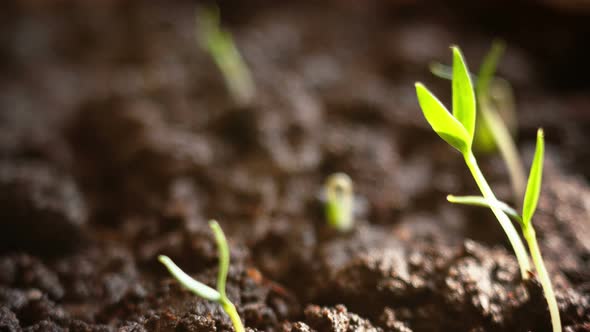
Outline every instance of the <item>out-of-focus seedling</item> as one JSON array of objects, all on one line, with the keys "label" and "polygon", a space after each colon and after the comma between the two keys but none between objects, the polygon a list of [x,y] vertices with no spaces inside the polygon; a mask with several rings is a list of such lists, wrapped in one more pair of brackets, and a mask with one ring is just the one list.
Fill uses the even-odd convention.
[{"label": "out-of-focus seedling", "polygon": [[343,173],[336,173],[329,176],[326,181],[324,186],[324,190],[326,197],[325,210],[325,214],[328,224],[339,231],[344,232],[350,231],[354,225],[354,209],[353,204],[354,200],[353,185],[351,178],[347,175]]},{"label": "out-of-focus seedling", "polygon": [[226,85],[234,101],[240,105],[249,104],[252,100],[255,94],[255,86],[249,70],[237,48],[230,33],[221,27],[219,11],[217,7],[204,7],[199,10],[197,17],[198,37],[199,43],[211,56],[223,75]]},{"label": "out-of-focus seedling", "polygon": [[[476,110],[476,100],[469,72],[458,47],[452,47],[453,52],[452,97],[453,113],[451,114],[439,100],[421,83],[415,83],[418,100],[424,115],[430,125],[439,136],[463,155],[465,162],[482,194],[489,201],[494,202],[498,201],[478,165],[472,149],[475,128]],[[498,220],[514,250],[521,270],[521,274],[524,279],[528,279],[528,272],[531,268],[527,251],[514,226],[504,211],[493,203],[490,207]]]},{"label": "out-of-focus seedling", "polygon": [[507,214],[520,223],[524,237],[528,245],[533,262],[536,269],[538,278],[543,288],[548,305],[551,317],[553,331],[561,331],[561,323],[558,306],[556,300],[549,275],[546,268],[537,242],[536,235],[532,222],[532,217],[536,210],[541,188],[543,167],[544,149],[544,136],[543,132],[540,128],[537,134],[537,141],[535,155],[532,163],[524,198],[522,211],[522,215],[518,214],[515,209],[502,202],[489,200],[484,197],[478,196],[449,196],[448,201],[455,203],[491,207],[494,205],[506,212]]},{"label": "out-of-focus seedling", "polygon": [[165,266],[173,277],[186,288],[195,294],[207,300],[219,303],[230,318],[234,327],[235,332],[244,332],[245,330],[241,321],[238,313],[234,305],[225,294],[226,282],[229,266],[229,250],[225,236],[221,228],[217,222],[213,220],[208,222],[214,234],[218,248],[219,260],[219,268],[217,280],[216,290],[207,285],[195,280],[179,268],[169,257],[162,255],[158,257],[159,261]]},{"label": "out-of-focus seedling", "polygon": [[[479,119],[476,123],[473,145],[476,152],[489,153],[498,149],[504,160],[508,169],[515,201],[519,202],[524,194],[526,180],[524,168],[511,132],[516,130],[516,121],[512,90],[509,83],[502,79],[494,77],[497,65],[505,49],[505,44],[500,41],[494,41],[490,50],[484,59],[477,76],[470,75],[476,82],[475,93],[477,101]],[[430,67],[432,73],[437,76],[448,79],[452,79],[452,68],[438,63],[433,63]]]}]

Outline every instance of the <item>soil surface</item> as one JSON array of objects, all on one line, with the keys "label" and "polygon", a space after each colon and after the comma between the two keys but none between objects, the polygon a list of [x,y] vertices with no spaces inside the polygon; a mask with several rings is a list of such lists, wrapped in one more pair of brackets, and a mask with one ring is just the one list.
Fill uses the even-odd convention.
[{"label": "soil surface", "polygon": [[[231,322],[219,306],[186,292],[157,261],[157,255],[166,254],[196,279],[214,286],[217,272],[217,251],[206,220],[217,219],[230,240],[231,262],[227,292],[250,331],[414,331],[550,331],[548,312],[540,285],[534,280],[523,282],[514,256],[499,225],[487,210],[449,205],[445,194],[472,194],[478,192],[460,156],[433,133],[418,108],[412,82],[422,80],[448,103],[451,84],[427,73],[430,61],[450,62],[449,44],[460,44],[472,69],[476,69],[495,36],[507,40],[508,48],[498,74],[512,83],[517,96],[518,144],[528,166],[531,160],[536,128],[545,127],[548,147],[542,195],[534,222],[543,254],[552,277],[565,331],[590,331],[590,90],[587,61],[590,11],[582,2],[534,1],[519,4],[491,1],[450,1],[447,5],[409,1],[335,1],[325,2],[221,1],[220,8],[225,25],[231,30],[257,84],[253,103],[238,106],[227,93],[222,75],[195,40],[195,3],[158,1],[80,2],[11,1],[0,4],[0,331],[232,331]],[[324,178],[336,171],[348,173],[354,181],[358,205],[355,230],[341,235],[326,227],[320,200]],[[496,155],[480,156],[480,164],[500,198],[510,201],[510,183],[501,159]]]}]

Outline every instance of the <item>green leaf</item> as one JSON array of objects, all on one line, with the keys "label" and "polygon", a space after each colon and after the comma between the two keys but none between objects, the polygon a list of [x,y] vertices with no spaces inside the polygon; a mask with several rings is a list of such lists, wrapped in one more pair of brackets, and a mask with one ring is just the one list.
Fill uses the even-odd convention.
[{"label": "green leaf", "polygon": [[495,40],[492,45],[491,49],[486,55],[482,63],[477,77],[476,86],[476,93],[479,98],[487,98],[489,94],[489,87],[494,77],[498,63],[505,50],[505,43],[499,40]]},{"label": "green leaf", "polygon": [[452,47],[453,53],[453,78],[452,83],[453,115],[463,126],[468,134],[470,146],[473,139],[476,115],[476,106],[475,95],[468,68],[458,47]]},{"label": "green leaf", "polygon": [[219,302],[221,298],[220,293],[208,286],[200,282],[195,280],[179,268],[169,257],[162,255],[161,254],[158,258],[161,263],[165,266],[175,279],[185,287],[197,295],[205,299],[212,301]]},{"label": "green leaf", "polygon": [[[482,196],[460,196],[448,195],[447,200],[452,203],[459,204],[475,206],[491,208],[491,204],[489,200]],[[522,224],[522,218],[517,211],[504,202],[497,200],[495,204],[500,209],[510,217],[515,220]]]},{"label": "green leaf", "polygon": [[529,226],[533,215],[536,210],[541,188],[543,167],[544,151],[544,133],[542,129],[537,130],[537,140],[535,154],[531,167],[526,190],[523,205],[523,213],[522,213],[524,225]]},{"label": "green leaf", "polygon": [[468,152],[471,148],[471,137],[463,126],[427,88],[422,83],[416,83],[416,92],[419,103],[425,117],[435,132],[449,144],[464,154]]},{"label": "green leaf", "polygon": [[226,298],[226,294],[225,290],[226,282],[229,266],[229,250],[226,238],[221,228],[218,223],[214,220],[210,220],[209,225],[212,230],[214,234],[218,249],[219,261],[219,268],[217,282],[217,290],[222,298]]}]

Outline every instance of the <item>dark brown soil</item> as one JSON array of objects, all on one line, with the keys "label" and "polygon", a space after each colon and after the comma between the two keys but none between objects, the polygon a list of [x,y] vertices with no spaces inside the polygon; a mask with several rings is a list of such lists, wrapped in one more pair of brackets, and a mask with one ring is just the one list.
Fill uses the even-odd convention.
[{"label": "dark brown soil", "polygon": [[[548,145],[543,191],[534,223],[555,286],[565,331],[590,331],[590,115],[590,71],[587,63],[590,10],[555,1],[522,3],[450,1],[446,7],[422,1],[333,1],[327,3],[252,1],[220,3],[224,23],[231,29],[257,83],[255,103],[243,106],[234,105],[212,60],[196,45],[194,29],[195,2],[63,2],[13,1],[0,6],[0,331],[231,331],[231,323],[221,308],[182,289],[156,260],[158,254],[170,255],[187,273],[213,286],[217,270],[216,247],[206,220],[218,219],[231,242],[231,264],[227,291],[250,331],[472,331],[550,331],[549,318],[540,284],[521,280],[516,262],[500,228],[488,211],[447,204],[445,195],[477,192],[460,157],[431,131],[418,108],[412,83],[420,79],[448,98],[448,82],[431,77],[426,68],[430,60],[449,62],[449,44],[459,44],[475,69],[494,37],[504,37],[510,47],[498,71],[515,86],[518,109],[520,149],[529,162],[536,127],[545,127]],[[358,199],[357,224],[351,234],[338,234],[325,227],[320,199],[324,177],[339,170],[353,178]],[[498,156],[481,156],[482,167],[501,197],[510,197],[506,171]]]}]

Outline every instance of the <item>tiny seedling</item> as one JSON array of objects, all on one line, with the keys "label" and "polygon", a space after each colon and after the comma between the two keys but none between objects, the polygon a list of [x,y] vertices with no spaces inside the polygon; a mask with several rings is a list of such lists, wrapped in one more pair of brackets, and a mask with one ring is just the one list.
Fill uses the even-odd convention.
[{"label": "tiny seedling", "polygon": [[[469,72],[458,47],[453,47],[452,97],[453,113],[451,114],[441,102],[421,83],[416,83],[416,90],[419,103],[425,117],[435,132],[444,140],[462,154],[466,164],[470,171],[483,196],[489,201],[496,202],[497,200],[492,190],[480,169],[472,149],[474,135],[476,114],[476,100]],[[531,268],[529,258],[525,247],[516,229],[504,211],[493,203],[490,208],[498,220],[513,248],[521,270],[521,274],[524,279],[528,279],[528,272]]]},{"label": "tiny seedling", "polygon": [[497,201],[492,201],[480,196],[448,196],[448,200],[453,203],[490,207],[495,204],[521,225],[523,235],[528,245],[532,258],[534,264],[548,304],[552,323],[553,331],[561,331],[561,323],[558,306],[556,300],[549,275],[546,268],[537,242],[536,235],[532,222],[532,217],[536,210],[541,188],[544,152],[544,135],[541,129],[537,132],[537,141],[535,153],[531,167],[525,194],[523,203],[522,214],[520,215],[512,208],[505,203]]},{"label": "tiny seedling", "polygon": [[336,173],[329,176],[326,181],[324,187],[324,191],[326,196],[325,213],[328,225],[342,232],[350,231],[354,225],[353,200],[354,202],[353,184],[351,178],[347,175],[343,173]]},{"label": "tiny seedling", "polygon": [[201,8],[197,16],[198,38],[200,45],[204,49],[210,54],[223,76],[227,87],[234,100],[240,105],[249,104],[252,100],[255,94],[255,86],[249,70],[236,46],[230,33],[221,27],[219,11],[217,7],[211,7],[209,8]]},{"label": "tiny seedling", "polygon": [[[494,77],[497,65],[505,49],[505,44],[500,41],[494,41],[490,50],[484,59],[477,76],[470,74],[476,82],[475,93],[477,101],[477,108],[480,118],[476,123],[473,144],[475,150],[479,152],[493,152],[497,147],[506,164],[508,169],[515,201],[519,202],[524,194],[526,180],[524,168],[515,143],[512,138],[511,131],[507,126],[515,122],[514,109],[514,103],[512,95],[512,89],[507,81]],[[438,63],[433,63],[430,67],[432,73],[437,76],[448,79],[452,79],[452,68]],[[508,118],[508,124],[504,123],[503,118]]]},{"label": "tiny seedling", "polygon": [[158,257],[159,261],[165,266],[173,277],[186,288],[195,294],[207,300],[219,303],[230,318],[234,327],[235,332],[244,332],[245,330],[237,311],[234,305],[226,295],[225,287],[229,266],[229,250],[225,236],[221,228],[217,222],[213,220],[208,222],[214,234],[219,253],[219,268],[217,280],[216,290],[207,285],[195,280],[179,268],[169,257],[162,255]]}]

